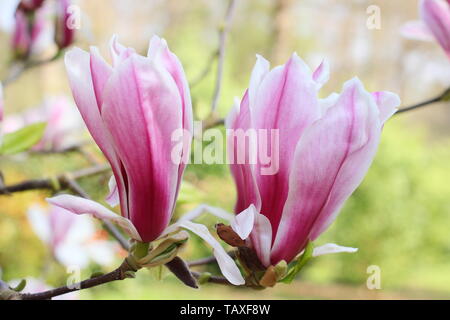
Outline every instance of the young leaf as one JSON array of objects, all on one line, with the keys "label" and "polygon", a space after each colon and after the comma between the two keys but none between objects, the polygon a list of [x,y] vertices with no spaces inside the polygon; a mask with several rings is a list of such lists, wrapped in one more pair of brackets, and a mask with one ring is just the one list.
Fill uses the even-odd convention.
[{"label": "young leaf", "polygon": [[2,144],[0,147],[0,155],[13,155],[27,150],[32,147],[40,141],[45,131],[46,123],[37,123],[25,127],[17,131],[4,135]]}]

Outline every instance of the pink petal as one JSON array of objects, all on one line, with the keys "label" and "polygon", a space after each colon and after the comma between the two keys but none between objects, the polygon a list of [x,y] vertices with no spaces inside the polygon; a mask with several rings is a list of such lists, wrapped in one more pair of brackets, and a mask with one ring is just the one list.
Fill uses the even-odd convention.
[{"label": "pink petal", "polygon": [[175,145],[171,139],[172,133],[182,127],[181,98],[175,82],[168,72],[147,58],[134,55],[121,63],[117,68],[109,81],[105,90],[102,116],[113,138],[116,151],[122,162],[127,178],[130,219],[136,227],[143,240],[148,242],[156,239],[168,225],[174,206],[178,182],[179,166],[173,163],[171,157],[171,152]]},{"label": "pink petal", "polygon": [[397,94],[385,91],[380,91],[382,92],[377,92],[373,93],[375,101],[378,106],[380,114],[380,119],[381,123],[385,123],[392,115],[394,115],[401,103],[400,99]]},{"label": "pink petal", "polygon": [[142,241],[141,237],[134,226],[131,221],[121,216],[116,214],[110,210],[106,208],[100,204],[91,200],[86,199],[69,195],[61,195],[53,198],[46,199],[48,200],[46,201],[55,206],[66,210],[78,215],[86,214],[90,214],[94,216],[94,217],[103,221],[110,221],[122,227],[127,234],[135,240]]},{"label": "pink petal", "polygon": [[[111,136],[104,124],[98,103],[102,101],[102,95],[100,91],[103,91],[104,84],[109,76],[109,70],[103,63],[101,58],[95,52],[92,56],[80,49],[74,48],[67,53],[65,57],[65,62],[69,80],[75,102],[86,125],[93,138],[109,162],[118,181],[122,197],[125,198],[121,202],[122,210],[122,214],[127,217],[128,215],[128,210],[124,186],[121,167],[121,161],[117,156],[112,143]],[[94,88],[94,79],[95,81],[95,89]]]},{"label": "pink petal", "polygon": [[308,241],[314,241],[328,226],[334,219],[345,201],[353,192],[363,179],[374,157],[379,142],[382,124],[379,119],[379,112],[372,95],[366,92],[358,79],[353,79],[345,84],[344,89],[336,105],[330,108],[324,117],[312,125],[305,133],[299,142],[295,155],[295,163],[290,178],[289,194],[274,244],[271,258],[273,265],[281,260],[291,261],[304,247]]},{"label": "pink petal", "polygon": [[237,233],[242,240],[246,240],[249,236],[253,229],[254,228],[255,216],[257,213],[255,206],[252,204],[250,207],[237,215],[236,215],[231,224],[232,229]]},{"label": "pink petal", "polygon": [[401,29],[400,31],[402,36],[409,39],[414,40],[428,41],[432,41],[435,39],[434,38],[430,31],[423,21],[417,20],[419,21],[410,21],[404,24]]},{"label": "pink petal", "polygon": [[330,68],[328,60],[323,60],[319,67],[314,71],[313,76],[314,82],[315,80],[318,85],[319,89],[329,81],[330,77]]},{"label": "pink petal", "polygon": [[[257,183],[262,201],[261,213],[269,218],[272,225],[273,234],[276,234],[284,205],[288,195],[288,181],[296,146],[305,129],[321,116],[317,96],[318,87],[308,67],[295,53],[286,65],[274,69],[267,74],[256,91],[255,105],[251,107],[252,124],[255,129],[266,129],[269,135],[272,129],[279,130],[278,156],[279,169],[277,173],[270,175],[261,175],[263,166],[259,163],[255,169]],[[277,146],[268,139],[267,144],[267,150]],[[260,148],[262,144],[260,140],[259,144]],[[245,208],[249,206],[248,202]]]},{"label": "pink petal", "polygon": [[196,234],[213,247],[213,253],[217,261],[222,273],[232,284],[237,285],[241,285],[245,284],[245,281],[241,274],[239,269],[234,261],[227,253],[216,239],[211,235],[209,231],[204,225],[198,224],[188,221],[184,221],[176,224]]},{"label": "pink petal", "polygon": [[260,210],[261,204],[261,200],[256,182],[254,170],[255,166],[250,160],[249,150],[245,146],[248,141],[243,141],[243,138],[239,138],[239,134],[247,132],[248,129],[251,129],[251,116],[249,102],[249,96],[247,92],[242,100],[240,107],[237,103],[226,120],[227,132],[227,145],[228,155],[230,162],[230,169],[237,186],[237,202],[235,208],[235,212],[241,212],[246,209],[252,204],[256,206],[257,210]]},{"label": "pink petal", "polygon": [[118,189],[115,177],[113,176],[111,176],[111,177],[108,184],[110,192],[106,198],[106,202],[112,207],[115,207],[120,204],[120,198]]},{"label": "pink petal", "polygon": [[312,257],[316,257],[329,254],[342,253],[344,252],[349,253],[354,253],[358,251],[358,249],[357,248],[347,247],[340,246],[333,243],[329,243],[315,248],[314,247]]},{"label": "pink petal", "polygon": [[271,265],[271,260],[272,234],[273,230],[270,222],[268,218],[261,214],[257,213],[255,216],[254,225],[252,232],[250,236],[252,245],[256,252],[261,262],[267,267]]},{"label": "pink petal", "polygon": [[423,20],[431,31],[436,39],[449,57],[450,59],[450,7],[449,3],[442,0],[422,0],[420,4],[420,13]]},{"label": "pink petal", "polygon": [[113,62],[113,66],[116,67],[125,60],[129,58],[131,56],[136,53],[134,49],[125,47],[118,42],[118,38],[117,35],[113,35],[113,36],[110,41],[110,52]]},{"label": "pink petal", "polygon": [[[183,122],[182,127],[189,136],[184,139],[182,159],[186,156],[183,155],[190,155],[190,149],[193,131],[193,118],[191,98],[188,82],[181,63],[175,54],[170,51],[165,40],[160,38],[157,36],[153,36],[150,43],[148,57],[153,60],[163,68],[164,68],[169,72],[176,84],[182,99],[182,115]],[[178,174],[178,178],[177,193],[178,193],[183,174],[186,166],[186,162],[182,162],[179,167]]]}]

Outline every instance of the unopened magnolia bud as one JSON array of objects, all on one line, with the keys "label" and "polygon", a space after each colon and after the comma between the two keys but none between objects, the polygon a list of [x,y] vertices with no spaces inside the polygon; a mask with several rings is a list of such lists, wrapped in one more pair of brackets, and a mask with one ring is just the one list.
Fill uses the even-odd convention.
[{"label": "unopened magnolia bud", "polygon": [[43,4],[45,0],[21,0],[18,7],[19,9],[27,11],[33,11],[41,7]]},{"label": "unopened magnolia bud", "polygon": [[72,17],[69,9],[71,4],[71,0],[59,0],[58,3],[56,19],[55,26],[55,42],[60,50],[69,47],[73,43],[75,34],[75,26],[69,21]]}]

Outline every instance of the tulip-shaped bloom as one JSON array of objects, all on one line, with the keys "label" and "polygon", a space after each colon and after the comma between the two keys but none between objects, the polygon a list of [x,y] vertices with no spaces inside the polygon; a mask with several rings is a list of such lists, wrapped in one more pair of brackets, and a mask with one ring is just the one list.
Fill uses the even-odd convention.
[{"label": "tulip-shaped bloom", "polygon": [[32,13],[26,11],[19,8],[15,14],[15,25],[12,40],[12,47],[16,57],[19,59],[26,59],[35,49],[41,39],[44,35],[45,22],[46,8],[41,8]]},{"label": "tulip-shaped bloom", "polygon": [[69,12],[69,8],[71,4],[71,0],[59,0],[57,6],[56,18],[55,25],[55,42],[60,50],[69,47],[73,43],[75,34],[75,26],[72,26],[70,23],[71,16]]},{"label": "tulip-shaped bloom", "polygon": [[[389,92],[368,93],[358,79],[352,79],[345,84],[341,94],[334,94],[323,100],[318,98],[318,90],[329,78],[328,64],[324,63],[313,73],[295,53],[286,64],[269,71],[269,63],[259,56],[250,81],[250,86],[239,105],[234,108],[227,120],[229,152],[232,173],[237,186],[238,198],[235,213],[242,212],[232,224],[234,230],[253,247],[262,263],[267,267],[283,260],[289,263],[303,250],[309,241],[314,241],[333,221],[345,201],[361,182],[375,155],[384,123],[395,111],[400,102],[397,96]],[[258,140],[258,150],[265,143],[263,150],[275,150],[272,159],[278,160],[278,171],[273,174],[265,172],[264,163],[258,160],[253,164],[238,162],[237,155],[241,152],[249,152],[250,148],[248,144],[243,145],[235,133],[239,130],[267,130],[268,134],[276,130],[278,139]],[[322,251],[339,252],[339,247],[327,245]],[[244,159],[252,158],[247,154]],[[319,255],[325,252],[315,252]]]},{"label": "tulip-shaped bloom", "polygon": [[19,4],[19,8],[26,11],[32,11],[36,10],[42,6],[45,0],[21,0]]},{"label": "tulip-shaped bloom", "polygon": [[[106,63],[94,47],[89,53],[76,48],[67,53],[65,61],[71,87],[78,108],[92,136],[110,163],[114,174],[110,182],[110,194],[106,200],[112,207],[120,203],[122,217],[118,215],[96,202],[67,195],[57,196],[48,202],[77,214],[91,214],[102,220],[110,220],[118,224],[135,240],[146,243],[151,242],[182,227],[195,232],[214,247],[214,253],[225,276],[234,284],[242,284],[243,280],[238,268],[220,245],[209,233],[206,227],[187,221],[168,227],[175,205],[191,143],[193,119],[189,88],[180,61],[168,48],[165,41],[155,36],[151,41],[147,57],[140,56],[133,49],[124,47],[117,42],[114,37],[111,43],[112,66]],[[172,134],[183,132],[183,147],[179,149],[179,141],[172,140]],[[173,157],[174,150],[179,150],[179,157]]]},{"label": "tulip-shaped bloom", "polygon": [[422,20],[420,21],[411,21],[405,24],[402,28],[402,34],[407,37],[413,39],[429,41],[436,40],[441,46],[450,59],[450,0],[421,0],[419,6],[420,15]]}]

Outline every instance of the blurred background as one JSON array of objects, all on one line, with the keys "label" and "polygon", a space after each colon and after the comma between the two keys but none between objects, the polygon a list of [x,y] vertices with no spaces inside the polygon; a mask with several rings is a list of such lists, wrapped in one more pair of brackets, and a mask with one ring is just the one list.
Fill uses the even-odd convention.
[{"label": "blurred background", "polygon": [[[441,103],[395,117],[387,123],[377,157],[365,180],[348,202],[335,223],[316,243],[321,244],[331,242],[360,248],[358,253],[322,256],[310,262],[295,283],[261,291],[205,285],[199,291],[183,287],[171,274],[161,280],[154,272],[140,271],[137,280],[127,280],[80,293],[77,298],[88,299],[408,299],[450,299],[450,104]],[[340,90],[344,81],[358,75],[369,91],[388,90],[399,94],[405,107],[434,97],[450,86],[450,62],[437,43],[411,40],[402,37],[400,30],[406,22],[418,19],[418,0],[257,0],[251,1],[237,0],[226,49],[223,83],[218,112],[222,116],[227,115],[235,96],[241,97],[246,88],[257,52],[269,59],[273,66],[284,63],[295,50],[313,69],[325,58],[331,64],[331,79],[322,90],[323,97]],[[204,119],[209,115],[216,77],[216,61],[209,63],[217,50],[228,2],[223,0],[130,0],[75,1],[82,11],[81,29],[76,33],[76,46],[86,49],[91,45],[98,46],[108,57],[108,40],[115,33],[121,42],[145,55],[150,37],[154,34],[164,37],[182,62],[192,86],[192,97],[197,118]],[[54,103],[64,104],[70,115],[63,123],[68,137],[64,144],[83,143],[82,152],[48,154],[39,150],[30,154],[0,158],[0,168],[8,185],[31,178],[47,177],[105,162],[85,131],[73,104],[62,59],[26,71],[5,89],[6,119],[22,118],[32,110]],[[57,259],[34,226],[30,206],[47,211],[44,198],[51,194],[43,190],[0,197],[0,267],[5,281],[27,277],[38,279],[51,287],[64,284],[68,275],[63,258]],[[236,189],[226,165],[193,165],[188,166],[176,214],[182,214],[202,202],[233,210]],[[83,245],[100,239],[110,247],[102,254],[114,256],[109,260],[89,259],[81,274],[84,279],[94,272],[112,270],[124,253],[113,245],[96,224],[96,231],[89,234],[73,252],[87,250]],[[0,6],[0,79],[7,77],[12,67],[11,37],[14,21],[7,4],[18,1],[2,0]],[[80,180],[82,187],[95,199],[102,201],[107,193],[108,174]],[[210,249],[193,235],[193,241],[182,254],[187,260],[210,256]],[[366,285],[370,265],[379,266],[381,271],[381,290],[369,290]],[[369,29],[367,7],[377,5],[381,13],[380,29]],[[37,59],[45,59],[52,56],[55,49],[48,45],[35,54]],[[205,217],[199,220],[213,226],[218,219]],[[218,269],[212,266],[202,270],[218,273]],[[14,120],[5,123],[14,126]]]}]

